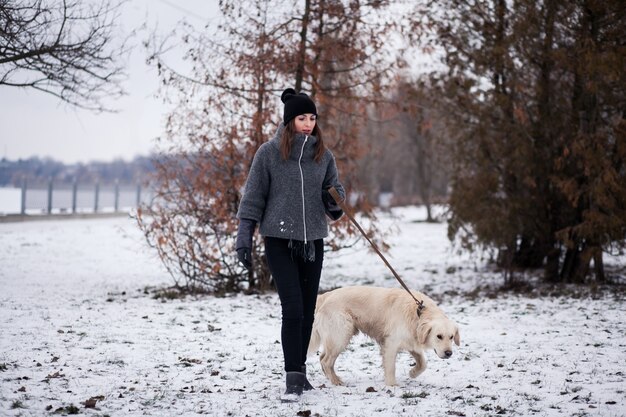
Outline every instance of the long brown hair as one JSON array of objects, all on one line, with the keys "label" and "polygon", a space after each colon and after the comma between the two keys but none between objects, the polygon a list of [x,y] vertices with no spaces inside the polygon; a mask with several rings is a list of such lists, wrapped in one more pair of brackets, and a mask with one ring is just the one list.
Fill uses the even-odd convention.
[{"label": "long brown hair", "polygon": [[[291,119],[285,127],[282,133],[281,139],[280,150],[282,158],[285,160],[289,159],[294,136],[296,135],[295,126],[295,119]],[[326,150],[322,137],[322,132],[317,121],[311,135],[317,137],[317,142],[315,146],[315,153],[314,160],[319,163],[321,160]]]}]

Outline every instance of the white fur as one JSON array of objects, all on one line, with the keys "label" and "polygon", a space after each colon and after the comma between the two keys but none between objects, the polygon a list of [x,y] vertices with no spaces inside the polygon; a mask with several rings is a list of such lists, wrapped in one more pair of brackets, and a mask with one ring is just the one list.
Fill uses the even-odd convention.
[{"label": "white fur", "polygon": [[395,366],[397,354],[401,351],[408,351],[413,357],[416,363],[410,371],[410,377],[414,378],[421,374],[426,368],[425,350],[432,348],[441,359],[448,359],[452,353],[452,343],[461,344],[458,326],[443,313],[430,298],[418,292],[412,292],[418,300],[423,300],[426,308],[418,319],[416,303],[405,290],[397,288],[392,289],[375,287],[354,286],[337,289],[318,296],[312,335],[308,350],[309,355],[313,354],[322,346],[320,357],[322,370],[334,385],[343,385],[342,381],[335,372],[334,365],[337,358],[345,349],[353,336],[360,331],[374,339],[380,345],[386,385],[396,385]]}]

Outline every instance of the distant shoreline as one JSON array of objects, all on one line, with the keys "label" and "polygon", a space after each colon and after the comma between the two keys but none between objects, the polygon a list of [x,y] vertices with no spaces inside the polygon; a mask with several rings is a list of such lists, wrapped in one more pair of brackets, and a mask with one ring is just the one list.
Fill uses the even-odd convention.
[{"label": "distant shoreline", "polygon": [[11,223],[20,222],[37,221],[60,220],[90,219],[101,218],[127,217],[131,216],[129,212],[120,211],[120,212],[89,213],[61,214],[52,214],[30,215],[14,214],[0,215],[0,223]]}]

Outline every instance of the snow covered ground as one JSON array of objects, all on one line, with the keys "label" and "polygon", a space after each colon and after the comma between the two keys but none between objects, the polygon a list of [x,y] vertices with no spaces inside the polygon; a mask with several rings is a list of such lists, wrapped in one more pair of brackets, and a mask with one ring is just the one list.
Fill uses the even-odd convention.
[{"label": "snow covered ground", "polygon": [[[428,352],[428,369],[416,379],[409,379],[410,356],[404,352],[398,359],[398,387],[385,387],[377,346],[364,336],[356,336],[347,351],[339,357],[336,370],[348,385],[344,387],[331,386],[322,373],[316,356],[308,359],[309,378],[317,390],[306,393],[298,403],[280,404],[284,378],[280,343],[280,307],[276,294],[219,298],[204,296],[170,300],[154,299],[151,288],[171,285],[171,280],[131,219],[124,218],[0,224],[0,415],[29,416],[59,414],[116,415],[313,416],[622,416],[626,415],[626,304],[622,297],[606,291],[554,296],[514,293],[493,296],[489,290],[501,282],[501,275],[487,268],[483,262],[455,254],[446,238],[446,224],[430,224],[414,221],[426,217],[420,208],[403,208],[382,216],[381,223],[389,233],[389,260],[410,287],[429,293],[461,328],[461,346],[447,362]],[[351,284],[397,286],[395,280],[376,255],[359,245],[351,250],[327,255],[321,286],[325,289]],[[625,257],[606,260],[616,268],[623,268]]]}]

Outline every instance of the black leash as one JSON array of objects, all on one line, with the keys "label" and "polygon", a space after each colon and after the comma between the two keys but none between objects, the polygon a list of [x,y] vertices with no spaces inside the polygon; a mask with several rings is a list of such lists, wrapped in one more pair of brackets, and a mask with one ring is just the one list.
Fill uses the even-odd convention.
[{"label": "black leash", "polygon": [[370,240],[366,233],[355,219],[352,213],[334,187],[331,187],[328,191],[337,203],[348,217],[363,235],[393,274],[397,280],[401,285],[409,294],[413,298],[417,305],[417,314],[420,318],[422,312],[425,308],[423,301],[417,300],[408,287],[393,268],[382,253],[374,242]]}]

